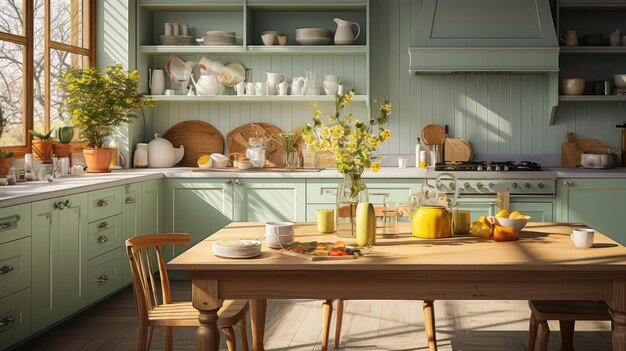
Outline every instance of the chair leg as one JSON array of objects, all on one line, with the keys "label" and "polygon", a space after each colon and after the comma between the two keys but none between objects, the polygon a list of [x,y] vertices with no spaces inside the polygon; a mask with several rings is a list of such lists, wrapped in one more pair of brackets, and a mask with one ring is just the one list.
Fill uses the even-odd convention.
[{"label": "chair leg", "polygon": [[240,330],[242,347],[242,351],[248,351],[249,349],[248,341],[247,336],[247,319],[245,315],[243,318],[236,323],[236,325],[239,329]]},{"label": "chair leg", "polygon": [[336,320],[336,327],[335,334],[334,347],[335,349],[339,348],[341,333],[343,316],[344,304],[344,300],[340,299],[337,301]]},{"label": "chair leg", "polygon": [[529,327],[528,349],[528,351],[534,351],[536,342],[538,327],[539,329],[539,322],[531,312]]},{"label": "chair leg", "polygon": [[225,335],[226,342],[228,350],[229,351],[236,351],[236,339],[235,335],[234,330],[231,325],[230,326],[222,328],[222,329]]},{"label": "chair leg", "polygon": [[165,349],[168,351],[173,351],[173,340],[172,327],[165,327]]},{"label": "chair leg", "polygon": [[326,300],[323,304],[323,323],[322,338],[321,343],[322,343],[321,347],[322,351],[328,350],[328,344],[330,325],[331,325],[333,300]]},{"label": "chair leg", "polygon": [[573,342],[575,325],[575,321],[559,321],[561,337],[561,346],[560,351],[574,351]]},{"label": "chair leg", "polygon": [[138,349],[140,351],[145,351],[149,350],[150,346],[151,339],[152,333],[152,327],[146,324],[140,324],[138,330],[138,340],[139,338]]},{"label": "chair leg", "polygon": [[539,337],[540,351],[547,351],[548,349],[548,345],[550,332],[547,321],[540,321],[539,324]]},{"label": "chair leg", "polygon": [[435,327],[435,322],[434,301],[424,301],[423,303],[424,323],[427,340],[429,351],[436,351],[437,347]]}]

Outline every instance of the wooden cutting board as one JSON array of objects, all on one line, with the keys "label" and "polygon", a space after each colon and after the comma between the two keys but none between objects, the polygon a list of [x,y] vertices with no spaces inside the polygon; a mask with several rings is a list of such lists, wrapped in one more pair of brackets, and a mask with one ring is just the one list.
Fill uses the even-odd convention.
[{"label": "wooden cutting board", "polygon": [[445,133],[444,128],[437,124],[427,124],[423,129],[421,134],[423,143],[429,147],[436,145],[443,145],[445,141]]},{"label": "wooden cutting board", "polygon": [[197,161],[200,156],[205,155],[209,155],[213,153],[218,153],[222,154],[224,151],[224,140],[220,132],[210,124],[202,121],[194,120],[189,120],[174,125],[165,132],[162,137],[168,140],[176,147],[183,145],[185,150],[183,158],[178,164],[179,166],[192,167],[197,166]]},{"label": "wooden cutting board", "polygon": [[452,162],[471,161],[473,154],[472,149],[468,141],[463,139],[455,138],[445,138],[445,148],[444,146],[445,153],[444,158],[446,162]]},{"label": "wooden cutting board", "polygon": [[266,160],[266,167],[284,167],[283,160],[284,152],[279,144],[271,140],[270,139],[272,135],[283,132],[282,130],[273,124],[258,122],[260,123],[252,123],[241,126],[228,133],[227,138],[227,145],[229,154],[237,153],[242,155],[246,155],[246,150],[249,138],[256,137],[261,137],[265,140],[266,150],[265,154]]},{"label": "wooden cutting board", "polygon": [[615,154],[617,150],[615,150],[599,140],[586,138],[580,139],[574,139],[574,133],[568,132],[566,141],[561,144],[561,166],[571,168],[581,166],[581,155],[584,153],[607,154]]}]

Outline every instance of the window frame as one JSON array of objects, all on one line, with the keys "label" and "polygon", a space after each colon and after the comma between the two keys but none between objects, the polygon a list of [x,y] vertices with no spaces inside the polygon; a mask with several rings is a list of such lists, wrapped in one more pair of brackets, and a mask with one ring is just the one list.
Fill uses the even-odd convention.
[{"label": "window frame", "polygon": [[[96,50],[97,42],[96,27],[97,23],[96,12],[97,0],[82,0],[82,45],[67,44],[51,40],[51,28],[50,24],[51,12],[51,0],[44,0],[44,81],[45,85],[44,92],[44,129],[46,133],[50,128],[50,98],[53,87],[51,87],[50,62],[50,56],[51,50],[58,50],[73,54],[81,55],[83,59],[83,67],[96,67]],[[23,135],[24,145],[14,146],[0,146],[4,150],[14,152],[16,156],[21,156],[26,153],[32,153],[32,136],[27,132],[34,127],[34,34],[35,0],[22,0],[23,18],[23,31],[21,35],[3,32],[0,31],[0,40],[13,43],[22,46],[23,58],[23,86],[22,97]],[[78,5],[78,0],[72,0],[72,6]],[[74,148],[80,148],[81,144],[76,144]],[[72,23],[75,20],[73,16]]]}]

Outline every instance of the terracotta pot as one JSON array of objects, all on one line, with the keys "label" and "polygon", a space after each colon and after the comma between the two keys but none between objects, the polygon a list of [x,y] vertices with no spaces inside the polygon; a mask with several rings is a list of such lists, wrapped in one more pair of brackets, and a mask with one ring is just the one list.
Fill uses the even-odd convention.
[{"label": "terracotta pot", "polygon": [[41,160],[45,164],[53,163],[52,162],[53,146],[55,142],[54,140],[33,140],[32,145],[32,150],[34,154],[36,160]]},{"label": "terracotta pot", "polygon": [[63,157],[70,157],[70,156],[72,152],[72,144],[55,143],[53,147],[53,154],[60,158]]},{"label": "terracotta pot", "polygon": [[110,172],[110,166],[112,154],[112,149],[108,148],[84,148],[83,152],[87,166],[87,173],[105,173]]},{"label": "terracotta pot", "polygon": [[13,156],[9,157],[0,158],[0,176],[6,176],[12,166],[13,162]]}]

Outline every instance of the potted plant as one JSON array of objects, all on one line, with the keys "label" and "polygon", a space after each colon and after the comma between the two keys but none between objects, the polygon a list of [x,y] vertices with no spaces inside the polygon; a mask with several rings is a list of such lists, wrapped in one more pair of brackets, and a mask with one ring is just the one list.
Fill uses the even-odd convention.
[{"label": "potted plant", "polygon": [[81,136],[89,145],[83,149],[88,172],[95,173],[108,172],[111,160],[112,149],[104,147],[117,128],[135,118],[134,111],[153,104],[154,100],[146,98],[143,94],[138,92],[139,84],[139,79],[137,71],[128,71],[123,69],[122,64],[106,67],[104,74],[99,68],[69,69],[64,71],[57,87],[65,94],[65,102],[60,113],[67,113],[71,116],[72,124],[80,129]]},{"label": "potted plant", "polygon": [[52,159],[54,140],[51,138],[52,130],[45,134],[40,133],[33,130],[29,130],[30,134],[38,140],[32,140],[32,150],[34,154],[36,160],[41,160],[43,164],[48,164],[52,163]]},{"label": "potted plant", "polygon": [[[12,166],[14,153],[1,149],[0,150],[0,176],[6,176]],[[7,120],[4,116],[3,108],[0,106],[0,139],[6,126]]]},{"label": "potted plant", "polygon": [[70,126],[58,127],[60,128],[55,129],[55,136],[58,142],[53,145],[53,154],[60,158],[63,157],[70,157],[72,150],[72,145],[70,144],[73,139],[74,135],[74,128]]}]

